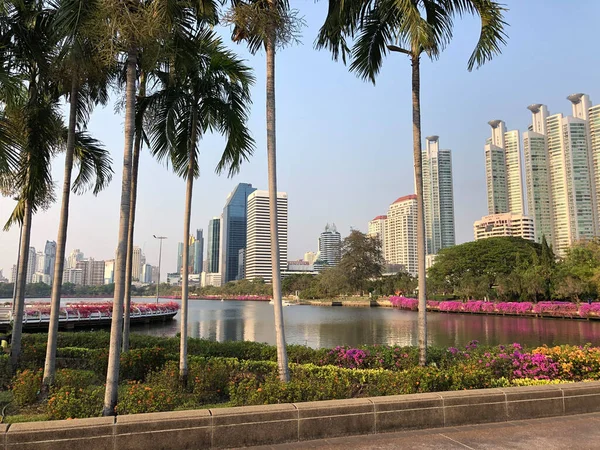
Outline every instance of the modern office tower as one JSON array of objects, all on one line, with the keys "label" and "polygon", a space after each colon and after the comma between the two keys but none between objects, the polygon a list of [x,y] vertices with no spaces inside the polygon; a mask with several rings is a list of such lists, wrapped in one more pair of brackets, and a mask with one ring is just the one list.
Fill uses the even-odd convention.
[{"label": "modern office tower", "polygon": [[417,275],[417,196],[413,194],[398,198],[395,202],[390,205],[387,215],[387,219],[385,223],[385,248],[384,255],[388,264],[400,264],[408,272],[413,275]]},{"label": "modern office tower", "polygon": [[600,226],[600,105],[598,105],[589,107],[588,121],[590,146],[592,157],[592,165],[593,179],[596,190],[596,216],[599,228]]},{"label": "modern office tower", "polygon": [[104,275],[104,284],[110,284],[114,283],[114,272],[115,260],[113,259],[111,260],[106,260],[105,262]]},{"label": "modern office tower", "polygon": [[56,259],[56,241],[46,241],[45,247],[44,251],[45,259],[44,273],[49,275],[52,277],[54,273],[54,267]]},{"label": "modern office tower", "polygon": [[245,248],[243,248],[239,250],[238,255],[238,271],[237,280],[241,280],[245,278]]},{"label": "modern office tower", "polygon": [[[247,235],[245,257],[246,279],[252,280],[256,278],[261,278],[268,283],[272,281],[272,269],[269,202],[269,191],[255,191],[248,195]],[[280,257],[279,261],[281,272],[287,269],[288,242],[288,194],[280,191],[277,195],[277,226],[279,242]]]},{"label": "modern office tower", "polygon": [[223,285],[237,278],[239,250],[246,247],[247,213],[248,201],[249,195],[257,190],[251,184],[241,183],[228,195],[221,219],[221,230],[220,265],[221,280]]},{"label": "modern office tower", "polygon": [[30,247],[29,250],[28,255],[28,259],[26,275],[26,283],[28,284],[32,282],[32,279],[33,275],[36,271],[37,261],[36,262],[37,255],[36,251],[34,247]]},{"label": "modern office tower", "polygon": [[546,121],[549,113],[547,107],[541,104],[534,104],[527,107],[532,113],[532,124],[529,130],[523,134],[525,169],[525,178],[527,194],[528,214],[534,222],[535,232],[535,241],[540,243],[544,235],[549,243],[553,243],[553,231],[551,197],[550,180],[550,168],[548,158],[548,151],[546,143]]},{"label": "modern office tower", "polygon": [[455,245],[454,205],[453,194],[453,183],[451,150],[439,148],[439,136],[428,136],[426,140],[426,148],[423,154],[423,180],[427,254],[437,254],[440,249]]},{"label": "modern office tower", "polygon": [[319,260],[327,266],[332,267],[338,265],[341,259],[341,236],[336,227],[335,224],[331,225],[327,224],[324,231],[320,234],[318,242],[319,246]]},{"label": "modern office tower", "polygon": [[152,274],[151,283],[158,283],[159,279],[159,270],[158,266],[152,266]]},{"label": "modern office tower", "polygon": [[376,237],[380,241],[382,250],[384,253],[385,249],[385,224],[387,219],[387,215],[379,215],[369,222],[368,227],[368,235],[372,237]]},{"label": "modern office tower", "polygon": [[145,255],[143,253],[141,248],[137,246],[133,246],[132,263],[132,281],[142,281],[142,268],[146,261]]},{"label": "modern office tower", "polygon": [[70,254],[68,257],[68,268],[75,268],[78,261],[79,261],[83,260],[84,256],[84,254],[78,249],[74,249]]},{"label": "modern office tower", "polygon": [[193,243],[193,274],[200,274],[203,270],[203,264],[204,244],[203,229],[196,229],[196,235],[195,240]]},{"label": "modern office tower", "polygon": [[207,262],[206,272],[211,273],[219,273],[219,261],[220,243],[221,221],[220,217],[213,217],[209,222],[207,240]]},{"label": "modern office tower", "polygon": [[474,222],[474,238],[477,240],[494,237],[504,237],[508,236],[519,237],[533,241],[535,240],[534,223],[532,218],[520,214],[505,213],[485,216],[480,220]]},{"label": "modern office tower", "polygon": [[315,261],[317,258],[317,253],[311,251],[304,253],[304,261],[308,262],[309,265],[312,265]]},{"label": "modern office tower", "polygon": [[522,184],[521,167],[520,134],[517,130],[507,131],[504,121],[498,120],[493,120],[487,123],[491,126],[492,134],[485,146],[486,172],[486,178],[488,202],[488,210],[490,214],[509,212],[524,214],[523,188]]},{"label": "modern office tower", "polygon": [[177,262],[177,273],[181,273],[181,272],[183,265],[183,245],[185,245],[181,242],[178,243]]},{"label": "modern office tower", "polygon": [[583,119],[571,116],[565,117],[560,113],[547,117],[547,146],[550,174],[551,207],[552,211],[553,233],[553,243],[555,252],[562,256],[571,244],[581,239],[592,238],[596,233],[597,227],[594,190],[590,160],[590,149],[588,143],[587,123]]},{"label": "modern office tower", "polygon": [[142,266],[141,277],[140,281],[144,283],[152,283],[152,274],[153,266],[149,264],[143,264]]}]

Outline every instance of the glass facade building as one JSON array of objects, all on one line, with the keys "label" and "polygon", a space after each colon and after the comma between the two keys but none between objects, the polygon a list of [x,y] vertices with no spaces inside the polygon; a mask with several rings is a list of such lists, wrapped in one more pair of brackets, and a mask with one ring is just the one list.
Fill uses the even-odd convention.
[{"label": "glass facade building", "polygon": [[206,272],[211,273],[219,273],[220,248],[221,220],[219,217],[215,217],[209,221],[207,240],[207,263]]}]

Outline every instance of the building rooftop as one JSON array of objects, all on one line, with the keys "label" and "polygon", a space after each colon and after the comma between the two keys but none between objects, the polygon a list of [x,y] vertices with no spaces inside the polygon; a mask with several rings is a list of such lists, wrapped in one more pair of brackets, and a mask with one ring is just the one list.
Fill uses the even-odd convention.
[{"label": "building rooftop", "polygon": [[381,215],[377,216],[373,219],[371,220],[373,221],[378,220],[387,219],[387,215]]},{"label": "building rooftop", "polygon": [[411,194],[399,198],[391,204],[394,204],[402,202],[409,200],[415,200],[417,199],[417,195],[415,194]]}]

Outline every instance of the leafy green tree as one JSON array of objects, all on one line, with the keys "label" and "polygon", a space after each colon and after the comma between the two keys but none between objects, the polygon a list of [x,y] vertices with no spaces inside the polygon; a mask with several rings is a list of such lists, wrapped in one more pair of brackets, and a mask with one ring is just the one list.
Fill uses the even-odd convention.
[{"label": "leafy green tree", "polygon": [[342,255],[341,260],[338,266],[339,270],[345,277],[350,288],[356,292],[361,292],[365,290],[368,279],[381,277],[383,268],[384,261],[380,241],[365,234],[357,230],[352,230],[350,234],[342,242],[342,246],[341,251]]},{"label": "leafy green tree", "polygon": [[[199,162],[200,141],[208,132],[215,131],[226,136],[227,140],[224,151],[216,169],[217,173],[227,170],[230,176],[239,172],[242,161],[247,160],[254,150],[254,143],[246,126],[250,103],[249,87],[254,80],[250,69],[232,53],[225,49],[220,39],[216,38],[212,31],[203,30],[189,38],[186,49],[173,57],[174,74],[169,70],[155,75],[162,81],[162,88],[147,98],[148,119],[152,153],[160,160],[168,160],[176,174],[186,180],[186,189],[183,242],[189,240],[193,183],[200,173]],[[187,357],[188,265],[184,263],[182,271],[182,300],[181,317],[180,380],[185,385],[187,381]],[[189,245],[183,245],[183,261],[189,261]]]},{"label": "leafy green tree", "polygon": [[[412,99],[413,151],[417,200],[417,240],[419,295],[419,331],[420,365],[426,364],[427,329],[426,324],[426,274],[425,259],[426,253],[422,171],[420,83],[420,59],[423,54],[432,59],[436,59],[452,38],[454,19],[466,15],[480,16],[481,30],[479,40],[468,63],[468,70],[481,65],[500,52],[500,45],[505,43],[504,22],[503,18],[504,8],[493,0],[372,0],[348,1],[330,0],[328,14],[317,39],[317,47],[330,49],[335,60],[341,55],[345,61],[347,53],[352,59],[350,70],[354,71],[362,78],[374,82],[380,70],[385,56],[388,51],[401,53],[409,57],[412,69]],[[358,34],[351,51],[346,39],[354,39]]]},{"label": "leafy green tree", "polygon": [[554,294],[559,298],[578,301],[597,297],[600,277],[600,239],[594,239],[592,240],[577,242],[568,249],[566,256],[557,266],[554,284]]}]

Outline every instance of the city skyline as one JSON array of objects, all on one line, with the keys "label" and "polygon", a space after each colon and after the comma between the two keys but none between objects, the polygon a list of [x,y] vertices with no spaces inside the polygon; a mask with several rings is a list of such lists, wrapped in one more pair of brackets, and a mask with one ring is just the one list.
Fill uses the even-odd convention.
[{"label": "city skyline", "polygon": [[[403,58],[388,58],[375,88],[359,80],[342,65],[331,61],[328,54],[313,50],[312,42],[326,10],[326,4],[298,5],[309,26],[303,30],[305,45],[292,47],[278,54],[278,100],[279,188],[295,199],[289,210],[290,256],[294,260],[313,247],[314,238],[325,223],[334,218],[342,234],[347,235],[351,227],[366,231],[367,220],[386,210],[388,204],[401,194],[413,191],[410,115],[410,67]],[[423,61],[423,137],[434,132],[443,136],[444,146],[454,150],[456,243],[472,240],[472,226],[486,211],[484,164],[481,146],[488,134],[487,119],[501,116],[511,128],[528,123],[531,114],[522,106],[542,102],[563,108],[565,94],[586,91],[592,98],[600,99],[600,90],[595,79],[595,63],[585,57],[593,42],[593,20],[600,12],[600,4],[584,1],[575,6],[551,1],[508,2],[509,43],[502,54],[480,70],[468,74],[465,68],[477,23],[468,19],[457,28],[454,41],[437,62]],[[134,238],[152,261],[158,260],[158,242],[153,241],[152,233],[169,237],[163,249],[163,275],[175,268],[176,245],[182,238],[180,222],[185,184],[143,151],[140,166],[139,218]],[[253,90],[254,103],[250,125],[257,142],[256,154],[234,179],[218,178],[211,173],[219,154],[207,150],[201,158],[202,174],[195,190],[192,224],[203,228],[221,209],[226,195],[239,180],[263,187],[266,183],[262,81],[264,76],[263,55],[250,56],[243,46],[230,45],[227,32],[221,30],[226,42],[256,69],[257,82]],[[117,170],[112,185],[95,199],[91,194],[72,197],[71,213],[67,249],[80,248],[98,258],[112,259],[116,240],[120,178]],[[116,169],[122,157],[122,135],[102,130],[121,130],[123,119],[111,106],[94,112],[89,128],[111,151]],[[32,242],[55,239],[58,226],[58,207],[56,203],[48,211],[36,214],[33,221]],[[551,30],[564,30],[568,20],[578,24],[581,45],[568,47],[560,32],[546,34],[542,44],[531,26],[531,16]],[[7,233],[0,233],[0,264],[6,275],[17,258],[18,226]],[[5,220],[14,202],[4,198],[0,200],[0,219]],[[54,163],[53,175],[58,184],[62,179],[62,160],[60,156]],[[206,136],[205,148],[220,148],[220,137]],[[340,201],[330,202],[323,195],[324,179],[332,197]],[[540,61],[545,63],[544,74],[540,73]],[[328,101],[313,107],[327,95]],[[481,101],[481,92],[486,92],[485,101]],[[571,70],[584,64],[584,70]]]}]

